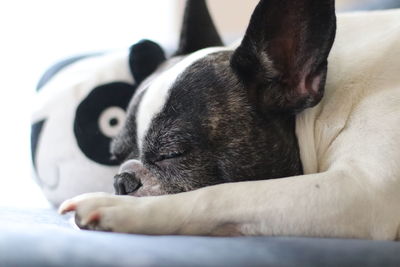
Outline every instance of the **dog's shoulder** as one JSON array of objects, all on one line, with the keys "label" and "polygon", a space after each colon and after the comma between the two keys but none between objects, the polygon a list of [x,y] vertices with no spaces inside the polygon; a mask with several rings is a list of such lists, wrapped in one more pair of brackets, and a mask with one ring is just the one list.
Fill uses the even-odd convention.
[{"label": "dog's shoulder", "polygon": [[[399,81],[390,75],[397,73],[400,65],[400,9],[395,10],[367,12],[363,12],[344,14],[338,15],[338,24],[336,40],[329,58],[330,73],[327,86],[327,91],[328,95],[340,88],[347,87],[351,84],[358,88],[352,88],[352,90],[367,90],[367,86],[360,86],[360,84],[379,82],[377,76],[384,75],[386,80]],[[371,86],[376,88],[376,85]]]}]

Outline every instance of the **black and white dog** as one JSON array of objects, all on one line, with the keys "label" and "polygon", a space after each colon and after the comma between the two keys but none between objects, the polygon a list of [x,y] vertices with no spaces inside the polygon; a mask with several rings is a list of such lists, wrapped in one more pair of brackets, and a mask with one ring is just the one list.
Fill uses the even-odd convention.
[{"label": "black and white dog", "polygon": [[[399,237],[400,211],[400,10],[342,15],[338,19],[338,31],[334,48],[330,54],[336,31],[334,0],[261,0],[254,12],[243,40],[237,47],[223,47],[207,12],[204,1],[188,1],[179,51],[173,58],[161,63],[157,71],[142,83],[131,102],[125,127],[112,146],[113,154],[123,162],[115,185],[118,193],[136,196],[115,196],[103,193],[85,194],[64,202],[59,212],[76,211],[78,224],[83,228],[145,234],[232,235],[292,235],[330,237],[345,237],[394,240]],[[329,53],[329,71],[327,75]]]}]

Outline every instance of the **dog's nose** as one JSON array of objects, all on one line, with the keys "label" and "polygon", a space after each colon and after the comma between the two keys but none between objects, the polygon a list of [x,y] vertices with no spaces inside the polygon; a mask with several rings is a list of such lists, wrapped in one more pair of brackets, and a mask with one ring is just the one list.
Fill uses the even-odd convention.
[{"label": "dog's nose", "polygon": [[114,183],[115,193],[118,195],[126,195],[134,192],[138,190],[142,185],[139,179],[137,179],[134,173],[126,172],[121,172],[123,173],[117,174],[114,178]]}]

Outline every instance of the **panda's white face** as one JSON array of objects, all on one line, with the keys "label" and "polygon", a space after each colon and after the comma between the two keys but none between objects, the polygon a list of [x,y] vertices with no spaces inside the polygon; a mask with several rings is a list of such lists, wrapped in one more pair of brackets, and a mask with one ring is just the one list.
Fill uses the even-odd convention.
[{"label": "panda's white face", "polygon": [[110,158],[109,147],[110,140],[120,131],[125,119],[125,109],[136,87],[127,63],[128,53],[124,51],[84,59],[69,66],[54,76],[42,89],[38,94],[37,104],[39,105],[33,115],[32,136],[32,155],[39,183],[48,199],[54,204],[58,204],[65,199],[81,193],[96,191],[113,192],[113,177],[117,171],[117,162]]},{"label": "panda's white face", "polygon": [[[73,59],[69,59],[56,65],[57,73],[52,75],[47,72],[39,83],[43,87],[37,95],[36,106],[32,121],[32,157],[35,167],[39,183],[48,199],[56,205],[66,199],[82,193],[98,191],[113,192],[113,178],[118,170],[118,162],[110,156],[110,142],[119,132],[124,124],[126,116],[125,111],[131,98],[135,92],[137,85],[151,74],[165,58],[164,52],[158,44],[148,40],[143,40],[133,45],[129,50],[117,52],[91,55],[90,57],[77,57]],[[64,69],[59,70],[64,63]]]}]

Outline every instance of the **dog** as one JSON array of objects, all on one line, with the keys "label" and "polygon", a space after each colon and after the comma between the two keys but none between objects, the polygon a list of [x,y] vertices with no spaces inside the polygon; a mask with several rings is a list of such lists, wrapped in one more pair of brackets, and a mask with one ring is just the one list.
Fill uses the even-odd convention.
[{"label": "dog", "polygon": [[111,145],[113,154],[123,162],[115,181],[117,195],[98,193],[85,194],[66,201],[59,208],[60,213],[75,211],[78,225],[85,229],[144,234],[208,235],[221,236],[251,235],[324,237],[396,240],[400,235],[400,10],[339,15],[337,37],[334,0],[261,0],[255,9],[241,43],[235,48],[222,46],[208,13],[192,11],[206,9],[204,1],[188,1],[178,54],[160,64],[156,71],[141,84],[130,104],[125,127]]}]

